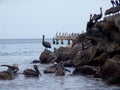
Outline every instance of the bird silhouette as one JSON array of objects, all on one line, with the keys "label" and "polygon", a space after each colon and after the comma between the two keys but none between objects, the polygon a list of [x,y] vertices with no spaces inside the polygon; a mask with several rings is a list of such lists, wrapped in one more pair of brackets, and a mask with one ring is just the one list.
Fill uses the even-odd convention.
[{"label": "bird silhouette", "polygon": [[27,77],[39,77],[40,74],[41,76],[41,74],[37,66],[38,65],[33,65],[34,69],[35,70],[29,69],[27,69],[23,71],[23,74]]},{"label": "bird silhouette", "polygon": [[42,45],[46,48],[51,48],[51,44],[50,43],[45,41],[45,35],[43,35]]},{"label": "bird silhouette", "polygon": [[100,7],[100,14],[94,14],[94,16],[92,18],[93,21],[98,22],[96,21],[102,18],[102,7]]},{"label": "bird silhouette", "polygon": [[111,0],[111,4],[113,5],[113,8],[115,4],[114,0]]},{"label": "bird silhouette", "polygon": [[116,0],[115,1],[115,5],[118,6],[119,6],[119,2]]},{"label": "bird silhouette", "polygon": [[113,7],[111,8],[110,8],[105,11],[105,15],[110,15],[113,11],[114,7]]},{"label": "bird silhouette", "polygon": [[87,23],[87,29],[89,29],[93,27],[94,25],[92,18],[92,14],[90,14],[90,18],[88,22]]}]

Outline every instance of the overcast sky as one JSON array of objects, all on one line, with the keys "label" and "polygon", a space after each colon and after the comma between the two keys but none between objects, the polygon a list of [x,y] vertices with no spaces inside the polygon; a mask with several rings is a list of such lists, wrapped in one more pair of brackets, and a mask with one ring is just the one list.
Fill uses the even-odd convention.
[{"label": "overcast sky", "polygon": [[104,11],[112,6],[110,2],[110,0],[0,0],[0,39],[10,39],[17,38],[15,39],[22,38],[41,38],[43,34],[45,34],[47,38],[52,38],[58,32],[67,33],[65,32],[72,33],[80,33],[86,29],[86,24],[89,19],[89,15],[92,13],[93,15],[94,13],[99,14],[100,12],[99,8],[102,7],[103,9],[103,14],[104,12]]}]

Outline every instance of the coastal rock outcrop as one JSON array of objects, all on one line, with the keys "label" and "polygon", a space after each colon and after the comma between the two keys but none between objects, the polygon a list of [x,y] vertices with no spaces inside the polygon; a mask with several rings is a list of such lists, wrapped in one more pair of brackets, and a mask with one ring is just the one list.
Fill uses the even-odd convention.
[{"label": "coastal rock outcrop", "polygon": [[55,54],[53,54],[55,53],[49,50],[45,49],[41,54],[39,58],[39,59],[41,62],[42,63],[48,63],[55,62],[57,58]]},{"label": "coastal rock outcrop", "polygon": [[[96,22],[94,26],[90,28],[90,31],[88,32],[83,33],[77,36],[76,39],[73,44],[72,47],[61,47],[57,49],[54,49],[54,53],[46,50],[41,54],[40,59],[41,61],[46,63],[55,61],[59,63],[59,62],[63,61],[64,66],[70,66],[75,68],[73,72],[73,75],[90,75],[94,77],[98,77],[101,78],[110,84],[120,84],[120,28],[120,24],[116,24],[116,17],[113,18],[109,20],[109,16],[108,18],[98,22]],[[119,15],[120,17],[120,14]],[[59,72],[59,69],[58,70]],[[48,71],[49,73],[49,70]]]}]

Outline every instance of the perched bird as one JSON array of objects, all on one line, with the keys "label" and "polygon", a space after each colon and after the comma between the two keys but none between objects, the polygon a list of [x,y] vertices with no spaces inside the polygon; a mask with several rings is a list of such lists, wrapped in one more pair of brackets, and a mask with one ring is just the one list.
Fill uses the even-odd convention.
[{"label": "perched bird", "polygon": [[53,37],[53,44],[55,44],[55,39]]},{"label": "perched bird", "polygon": [[111,0],[111,4],[113,5],[113,8],[115,4],[114,0]]},{"label": "perched bird", "polygon": [[27,69],[23,71],[23,74],[27,77],[39,77],[40,74],[41,76],[41,74],[37,66],[38,65],[33,65],[34,69],[35,70],[29,69]]},{"label": "perched bird", "polygon": [[64,76],[65,75],[65,71],[71,72],[71,71],[65,68],[64,67],[64,62],[62,61],[60,61],[59,64],[55,65],[57,66],[55,74],[57,76]]},{"label": "perched bird", "polygon": [[115,5],[118,6],[119,6],[119,2],[116,0],[115,1]]},{"label": "perched bird", "polygon": [[94,20],[96,24],[97,20],[101,19],[102,17],[102,7],[100,7],[100,14],[94,14],[94,16],[92,18],[93,22]]},{"label": "perched bird", "polygon": [[108,9],[105,11],[105,15],[109,15],[113,12],[114,8],[113,6],[112,8]]},{"label": "perched bird", "polygon": [[87,21],[87,26],[86,30],[87,32],[89,28],[90,30],[94,25],[92,18],[92,14],[90,14],[90,18],[88,22]]},{"label": "perched bird", "polygon": [[45,35],[43,35],[42,45],[46,48],[51,48],[51,44],[49,42],[45,42],[44,38],[45,40]]}]

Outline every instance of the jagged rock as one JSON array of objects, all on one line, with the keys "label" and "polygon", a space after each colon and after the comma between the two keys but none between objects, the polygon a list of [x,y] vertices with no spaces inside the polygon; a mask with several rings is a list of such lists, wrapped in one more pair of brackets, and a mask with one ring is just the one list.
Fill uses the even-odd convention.
[{"label": "jagged rock", "polygon": [[116,43],[111,43],[107,44],[107,50],[108,54],[110,52],[120,51],[120,45]]},{"label": "jagged rock", "polygon": [[61,47],[59,48],[54,50],[54,52],[57,57],[56,63],[57,61],[59,63],[61,61],[66,61],[73,58],[73,56],[72,47]]},{"label": "jagged rock", "polygon": [[92,75],[96,74],[97,70],[98,72],[97,68],[96,68],[93,66],[83,65],[85,66],[80,66],[76,68],[73,72],[74,75]]},{"label": "jagged rock", "polygon": [[113,58],[107,60],[101,69],[101,75],[104,80],[109,84],[120,84],[120,54],[115,55]]},{"label": "jagged rock", "polygon": [[120,36],[120,32],[118,28],[115,24],[114,21],[110,20],[112,21],[104,21],[100,22],[96,25],[97,29],[98,27],[99,29],[103,35],[105,35],[109,41],[114,41],[119,40]]},{"label": "jagged rock", "polygon": [[73,65],[72,60],[67,60],[69,61],[64,61],[64,66],[67,67],[72,67]]},{"label": "jagged rock", "polygon": [[41,62],[42,63],[46,63],[55,62],[57,57],[56,56],[54,53],[49,50],[45,49],[41,54],[39,58]]},{"label": "jagged rock", "polygon": [[77,53],[76,57],[73,58],[73,64],[75,67],[83,65],[90,65],[91,61],[94,57],[96,53],[96,48],[93,46],[90,47],[90,48],[86,50],[82,50]]},{"label": "jagged rock", "polygon": [[108,54],[106,53],[102,53],[100,56],[96,57],[92,60],[92,65],[97,66],[102,66],[104,64],[108,57]]}]

